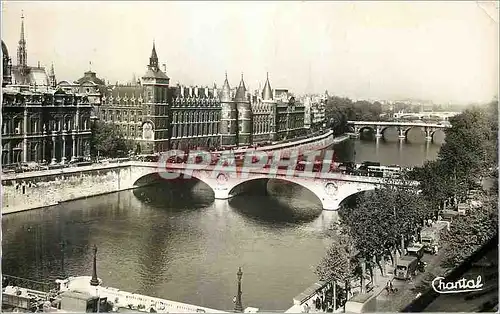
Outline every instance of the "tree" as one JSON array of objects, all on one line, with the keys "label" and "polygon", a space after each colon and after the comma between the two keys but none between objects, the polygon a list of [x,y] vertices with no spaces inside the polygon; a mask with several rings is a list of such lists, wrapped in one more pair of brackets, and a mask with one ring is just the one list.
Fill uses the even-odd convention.
[{"label": "tree", "polygon": [[346,231],[348,227],[334,224],[332,227],[333,244],[329,247],[325,256],[317,266],[315,272],[319,279],[323,281],[332,281],[343,290],[344,300],[347,300],[347,294],[350,289],[352,280],[361,276],[360,269],[352,239],[350,239]]},{"label": "tree", "polygon": [[401,252],[402,246],[409,242],[412,235],[416,235],[421,228],[424,220],[432,214],[422,197],[418,195],[414,187],[396,186],[386,186],[369,193],[362,195],[354,208],[342,207],[339,213],[343,221],[348,227],[349,233],[360,256],[366,260],[372,276],[374,264],[378,266],[382,275],[384,271],[381,262],[385,263],[384,257],[388,254],[394,261],[392,253],[395,249]]},{"label": "tree", "polygon": [[443,236],[443,240],[448,243],[444,250],[445,258],[442,263],[442,267],[448,267],[453,268],[460,264],[464,259],[475,251],[497,233],[498,224],[497,195],[495,195],[481,207],[471,211],[467,216],[460,216],[455,219],[451,225],[450,231]]},{"label": "tree", "polygon": [[476,188],[479,180],[484,176],[489,174],[489,168],[497,165],[498,147],[498,115],[498,102],[492,102],[488,106],[481,108],[474,107],[465,111],[461,114],[450,119],[452,127],[446,130],[446,142],[441,148],[436,161],[426,163],[423,167],[414,169],[410,177],[419,181],[423,194],[432,206],[439,206],[452,197],[456,199],[464,198],[471,188]]},{"label": "tree", "polygon": [[116,125],[102,122],[96,122],[92,127],[91,150],[92,156],[101,156],[114,158],[117,157],[124,157],[133,147],[131,141],[127,140]]}]

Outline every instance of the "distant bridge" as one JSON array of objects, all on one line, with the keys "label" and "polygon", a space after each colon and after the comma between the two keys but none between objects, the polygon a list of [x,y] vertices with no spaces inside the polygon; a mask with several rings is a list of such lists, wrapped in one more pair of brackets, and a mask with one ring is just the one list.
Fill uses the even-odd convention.
[{"label": "distant bridge", "polygon": [[407,119],[412,118],[421,120],[424,119],[429,119],[438,118],[442,120],[446,121],[451,117],[458,115],[461,112],[425,112],[413,113],[403,112],[393,113],[393,118],[398,119]]},{"label": "distant bridge", "polygon": [[370,129],[374,131],[376,137],[383,137],[385,132],[390,129],[396,129],[398,133],[398,137],[402,139],[407,139],[408,132],[413,129],[419,130],[428,142],[435,141],[439,135],[444,139],[444,129],[451,127],[449,124],[442,124],[418,122],[397,122],[375,121],[348,121],[348,124],[354,127],[354,134],[357,138],[364,129]]}]

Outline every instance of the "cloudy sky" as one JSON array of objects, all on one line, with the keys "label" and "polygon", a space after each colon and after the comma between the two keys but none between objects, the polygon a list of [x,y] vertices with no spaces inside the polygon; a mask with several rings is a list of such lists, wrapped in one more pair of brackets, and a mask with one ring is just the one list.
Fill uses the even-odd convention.
[{"label": "cloudy sky", "polygon": [[321,92],[328,90],[330,94],[367,99],[425,99],[440,103],[488,101],[497,94],[498,80],[498,19],[490,17],[496,15],[494,5],[474,2],[372,2],[106,2],[44,1],[34,2],[2,2],[2,38],[7,45],[15,65],[17,61],[16,51],[20,33],[20,15],[24,12],[29,65],[36,65],[38,61],[48,67],[53,61],[58,79],[79,79],[92,61],[92,68],[104,80],[125,82],[144,73],[155,40],[160,63],[166,63],[167,71],[172,83],[204,85],[222,84],[227,69],[231,86],[238,84],[242,71],[248,87],[254,89],[264,82],[267,71],[273,88],[288,88],[296,93]]}]

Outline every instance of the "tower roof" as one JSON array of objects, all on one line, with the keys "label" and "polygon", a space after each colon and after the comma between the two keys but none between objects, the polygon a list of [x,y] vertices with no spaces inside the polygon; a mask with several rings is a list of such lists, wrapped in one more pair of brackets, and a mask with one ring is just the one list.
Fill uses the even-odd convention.
[{"label": "tower roof", "polygon": [[267,76],[264,88],[262,92],[263,101],[264,100],[272,100],[273,98],[272,91],[269,80],[269,76],[267,72]]},{"label": "tower roof", "polygon": [[243,77],[243,73],[242,72],[240,84],[236,92],[235,99],[236,100],[242,101],[246,100],[246,89]]},{"label": "tower roof", "polygon": [[221,95],[221,101],[223,101],[227,102],[231,101],[231,89],[228,80],[227,75],[227,71],[225,74],[225,79],[222,90]]},{"label": "tower roof", "polygon": [[156,60],[158,59],[155,47],[155,43],[153,40],[153,46],[151,56],[150,58],[152,59],[156,59]]}]

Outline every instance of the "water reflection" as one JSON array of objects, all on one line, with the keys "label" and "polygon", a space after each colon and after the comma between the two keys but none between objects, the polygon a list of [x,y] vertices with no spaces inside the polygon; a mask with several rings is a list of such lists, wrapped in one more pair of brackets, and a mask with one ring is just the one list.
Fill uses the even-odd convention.
[{"label": "water reflection", "polygon": [[407,167],[423,165],[425,161],[436,159],[441,146],[430,142],[419,144],[412,144],[407,142],[403,139],[400,139],[396,142],[388,142],[381,138],[377,138],[373,140],[349,140],[354,143],[355,155],[355,162],[360,163],[366,161],[372,161],[379,162],[384,165],[390,165],[395,164]]},{"label": "water reflection", "polygon": [[213,201],[213,191],[208,185],[196,179],[189,180],[180,180],[175,182],[167,181],[159,181],[153,184],[135,189],[133,191],[134,195],[142,202],[149,205],[148,206],[164,210],[175,211],[195,210],[209,206]]}]

